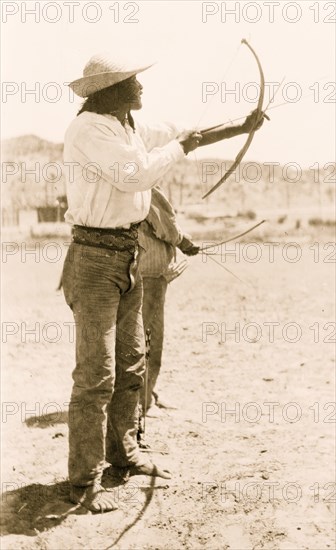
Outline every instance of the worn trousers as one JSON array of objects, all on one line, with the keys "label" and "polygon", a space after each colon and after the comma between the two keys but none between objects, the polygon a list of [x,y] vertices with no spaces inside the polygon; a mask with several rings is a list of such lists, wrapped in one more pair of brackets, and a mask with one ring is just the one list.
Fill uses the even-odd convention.
[{"label": "worn trousers", "polygon": [[152,403],[154,390],[161,367],[164,335],[164,309],[167,286],[167,281],[163,276],[155,278],[151,277],[143,276],[143,322],[145,331],[149,328],[151,332],[151,337],[150,350],[147,368],[147,383],[141,390],[141,403],[143,410],[148,409]]},{"label": "worn trousers", "polygon": [[128,251],[111,250],[71,243],[64,265],[62,280],[66,301],[73,312],[76,330],[76,366],[73,372],[73,386],[69,408],[69,478],[72,485],[85,486],[100,481],[106,461],[117,467],[123,467],[142,463],[136,437],[138,426],[138,414],[140,389],[143,385],[144,366],[144,341],[142,315],[142,279],[136,271],[134,288],[130,290],[130,270],[134,270],[134,254]]}]

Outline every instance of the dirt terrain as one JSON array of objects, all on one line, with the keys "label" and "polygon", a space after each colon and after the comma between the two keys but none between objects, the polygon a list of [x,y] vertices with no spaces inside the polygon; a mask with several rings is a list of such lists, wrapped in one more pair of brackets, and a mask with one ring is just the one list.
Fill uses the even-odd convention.
[{"label": "dirt terrain", "polygon": [[335,545],[333,526],[335,515],[334,451],[335,409],[334,400],[335,338],[334,305],[335,247],[330,229],[319,230],[307,237],[305,231],[281,227],[273,247],[251,235],[250,242],[240,242],[235,249],[236,255],[199,256],[190,260],[188,270],[171,285],[167,298],[164,367],[159,383],[160,393],[178,408],[147,421],[147,441],[156,449],[169,454],[154,453],[153,459],[173,471],[172,481],[137,477],[118,489],[119,510],[105,515],[90,514],[67,502],[67,408],[71,387],[71,372],[74,365],[73,320],[61,294],[56,289],[66,249],[59,241],[41,241],[33,254],[27,254],[30,246],[18,241],[18,247],[9,247],[3,261],[3,418],[2,429],[3,549],[118,549],[325,550]]}]

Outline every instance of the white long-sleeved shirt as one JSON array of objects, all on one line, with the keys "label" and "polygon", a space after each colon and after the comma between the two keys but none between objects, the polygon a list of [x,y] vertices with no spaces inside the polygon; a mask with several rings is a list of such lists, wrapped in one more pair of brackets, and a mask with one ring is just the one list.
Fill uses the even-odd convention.
[{"label": "white long-sleeved shirt", "polygon": [[184,157],[184,150],[176,139],[182,130],[171,124],[161,124],[151,127],[136,123],[135,134],[127,122],[125,128],[113,115],[101,115],[89,112],[82,112],[70,125],[66,133],[64,143],[64,161],[66,165],[68,209],[64,217],[67,223],[95,227],[127,227],[146,218],[149,211],[151,196],[151,189],[176,161]]}]

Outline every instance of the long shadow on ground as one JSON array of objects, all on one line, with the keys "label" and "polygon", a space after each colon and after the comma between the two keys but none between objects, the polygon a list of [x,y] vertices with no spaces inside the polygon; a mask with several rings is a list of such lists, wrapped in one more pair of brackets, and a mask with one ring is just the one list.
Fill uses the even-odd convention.
[{"label": "long shadow on ground", "polygon": [[[18,534],[29,536],[35,536],[40,532],[53,528],[59,525],[70,515],[81,515],[90,513],[85,507],[71,503],[69,497],[70,485],[68,481],[61,481],[54,483],[45,485],[36,483],[19,487],[17,483],[2,483],[4,491],[1,498],[1,535]],[[108,485],[110,489],[117,488],[122,486],[126,483],[119,478],[111,478]],[[134,485],[129,488],[134,492]]]},{"label": "long shadow on ground", "polygon": [[60,524],[69,514],[83,514],[87,512],[82,506],[72,504],[69,500],[69,483],[66,481],[45,485],[39,484],[32,484],[19,487],[14,483],[4,483],[3,487],[6,491],[2,494],[1,503],[1,535],[16,534],[23,534],[29,536],[35,536],[40,532],[54,527]]},{"label": "long shadow on ground", "polygon": [[[81,515],[90,513],[83,506],[72,504],[69,500],[70,485],[68,481],[63,480],[58,482],[47,484],[34,483],[26,485],[14,482],[2,483],[3,493],[1,497],[1,535],[24,535],[33,537],[42,532],[59,526],[69,515]],[[150,483],[145,487],[138,486],[136,481],[130,480],[130,486],[117,476],[115,479],[111,478],[107,486],[110,489],[125,485],[124,497],[126,504],[136,488],[146,497],[140,504],[140,509],[136,509],[136,516],[127,523],[112,545],[116,544],[139,520],[143,516],[153,497],[153,490],[162,486],[156,486],[154,477],[150,478]],[[25,422],[28,427],[46,428],[60,424],[68,424],[68,414],[65,410],[59,412],[28,418]],[[131,492],[127,494],[127,487]]]},{"label": "long shadow on ground", "polygon": [[60,424],[68,424],[68,411],[58,411],[60,412],[49,413],[44,415],[38,416],[34,416],[30,417],[25,420],[25,424],[29,427],[38,428],[46,428]]}]

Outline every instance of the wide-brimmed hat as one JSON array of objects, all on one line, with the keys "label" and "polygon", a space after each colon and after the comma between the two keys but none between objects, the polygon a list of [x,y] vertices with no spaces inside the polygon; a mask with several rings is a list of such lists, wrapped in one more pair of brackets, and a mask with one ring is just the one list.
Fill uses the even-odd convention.
[{"label": "wide-brimmed hat", "polygon": [[84,68],[83,73],[83,77],[71,82],[69,86],[77,95],[84,98],[96,92],[125,80],[151,67],[155,63],[145,64],[120,58],[114,58],[108,54],[102,53],[92,56]]}]

